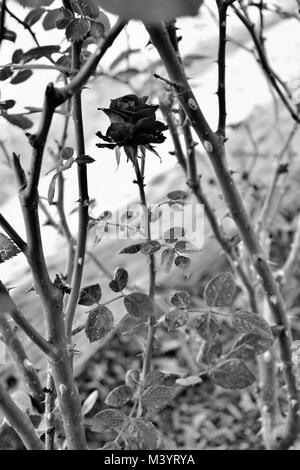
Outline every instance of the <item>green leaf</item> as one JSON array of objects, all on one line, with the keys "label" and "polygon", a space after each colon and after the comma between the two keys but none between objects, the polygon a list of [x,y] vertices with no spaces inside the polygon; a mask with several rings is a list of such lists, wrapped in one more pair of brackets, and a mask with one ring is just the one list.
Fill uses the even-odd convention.
[{"label": "green leaf", "polygon": [[157,448],[158,440],[158,434],[157,430],[153,424],[149,421],[147,421],[143,418],[133,418],[129,421],[127,430],[134,439],[138,444],[140,450],[154,450]]},{"label": "green leaf", "polygon": [[107,307],[103,305],[99,305],[93,309],[89,312],[85,327],[85,332],[88,338],[91,343],[100,340],[104,337],[110,332],[113,327],[114,322],[114,318],[112,313]]},{"label": "green leaf", "polygon": [[23,50],[21,49],[17,49],[13,52],[12,56],[12,60],[11,58],[12,63],[13,63],[17,64],[21,62],[23,58]]},{"label": "green leaf", "polygon": [[191,300],[189,292],[185,291],[177,291],[173,293],[172,293],[170,297],[170,301],[173,306],[178,307],[187,308],[190,304]]},{"label": "green leaf", "polygon": [[244,359],[251,359],[253,356],[262,354],[271,348],[273,342],[273,338],[253,334],[249,333],[242,336],[236,340],[226,357],[232,357]]},{"label": "green leaf", "polygon": [[2,81],[6,80],[12,76],[13,74],[13,72],[11,68],[9,67],[4,67],[0,69],[0,81]]},{"label": "green leaf", "polygon": [[126,0],[126,2],[123,0],[97,0],[97,3],[107,11],[126,19],[138,19],[148,23],[159,22],[162,20],[168,20],[173,19],[176,17],[190,15],[197,15],[200,6],[203,0]]},{"label": "green leaf", "polygon": [[94,390],[86,399],[82,405],[81,411],[83,416],[87,415],[92,409],[98,400],[99,394],[98,390]]},{"label": "green leaf", "polygon": [[0,264],[3,263],[8,260],[17,255],[20,251],[18,247],[5,235],[1,233],[0,234]]},{"label": "green leaf", "polygon": [[119,251],[119,254],[135,254],[141,251],[142,245],[144,244],[140,243],[135,244],[131,245],[130,245],[124,248]]},{"label": "green leaf", "polygon": [[131,369],[126,372],[125,381],[125,383],[134,390],[138,387],[140,378],[140,374],[138,370],[134,369]]},{"label": "green leaf", "polygon": [[90,164],[94,162],[95,160],[91,157],[88,155],[79,155],[75,160],[76,163],[80,165],[85,164]]},{"label": "green leaf", "polygon": [[216,384],[224,388],[231,389],[242,389],[247,387],[254,383],[256,379],[255,375],[253,373],[242,360],[236,359],[228,359],[218,364],[211,369],[210,368],[209,375],[210,379]]},{"label": "green leaf", "polygon": [[22,83],[30,78],[33,74],[34,73],[30,70],[21,70],[11,79],[10,83],[14,85]]},{"label": "green leaf", "polygon": [[48,31],[56,28],[56,22],[60,16],[61,12],[61,10],[60,8],[56,8],[56,9],[49,10],[46,14],[43,20],[42,24],[45,31]]},{"label": "green leaf", "polygon": [[6,100],[1,102],[0,103],[0,107],[5,110],[11,109],[11,108],[15,106],[16,103],[15,100]]},{"label": "green leaf", "polygon": [[83,40],[90,30],[91,24],[89,20],[85,18],[74,18],[68,25],[66,29],[66,37],[67,39],[72,41],[73,42],[77,42]]},{"label": "green leaf", "polygon": [[256,313],[247,311],[239,310],[231,314],[232,323],[234,328],[238,331],[242,333],[249,333],[264,337],[264,338],[273,340],[273,335],[270,327],[266,320],[263,317]]},{"label": "green leaf", "polygon": [[101,298],[101,288],[99,284],[93,284],[95,285],[90,285],[81,289],[78,302],[79,305],[89,306],[94,305],[94,304],[99,302]]},{"label": "green leaf", "polygon": [[98,413],[92,418],[91,423],[91,430],[95,432],[101,432],[108,431],[122,427],[124,423],[127,419],[126,415],[120,411],[115,409],[107,409]]},{"label": "green leaf", "polygon": [[44,8],[38,7],[29,12],[26,16],[24,20],[24,23],[28,25],[27,26],[31,27],[39,21],[39,20],[46,11]]},{"label": "green leaf", "polygon": [[152,314],[153,314],[154,310],[154,306],[152,301],[148,295],[139,292],[135,292],[128,295],[124,297],[124,305],[128,313],[136,318],[147,321]]},{"label": "green leaf", "polygon": [[180,327],[184,326],[187,323],[188,319],[188,315],[186,310],[179,308],[177,308],[172,310],[165,315],[165,321],[168,331],[169,332],[173,331]]},{"label": "green leaf", "polygon": [[170,248],[166,248],[168,249],[164,249],[161,254],[161,264],[164,271],[168,273],[171,271],[172,267],[176,254],[175,250]]},{"label": "green leaf", "polygon": [[204,299],[207,305],[212,307],[214,306],[218,307],[230,305],[232,302],[236,289],[234,278],[230,272],[224,272],[217,275],[212,279],[209,282],[206,286],[204,293]]},{"label": "green leaf", "polygon": [[180,190],[176,190],[168,193],[167,196],[170,200],[176,200],[174,201],[180,200],[185,200],[188,194],[184,191]]},{"label": "green leaf", "polygon": [[156,411],[160,410],[169,404],[172,399],[173,399],[175,394],[174,389],[163,385],[155,384],[148,388],[143,392],[141,397],[143,405],[150,410]]},{"label": "green leaf", "polygon": [[208,341],[213,342],[217,336],[219,332],[220,328],[220,324],[219,323],[215,317],[211,312],[205,312],[201,317],[197,319],[195,326],[195,328],[199,335],[206,341]]},{"label": "green leaf", "polygon": [[84,16],[87,16],[93,19],[95,19],[98,17],[99,13],[99,8],[94,0],[78,0],[78,4]]},{"label": "green leaf", "polygon": [[141,253],[145,255],[149,255],[154,253],[160,250],[161,246],[160,242],[155,240],[151,240],[153,241],[148,241],[143,244],[141,248]]},{"label": "green leaf", "polygon": [[24,53],[23,58],[24,62],[28,62],[32,60],[37,60],[44,57],[49,58],[52,54],[57,53],[60,51],[60,46],[56,45],[48,45],[46,46],[42,46],[34,48],[31,49]]},{"label": "green leaf", "polygon": [[2,117],[3,117],[9,122],[13,125],[14,125],[24,130],[26,130],[32,127],[33,126],[33,122],[28,118],[27,117],[22,115],[23,114],[12,114],[2,113]]},{"label": "green leaf", "polygon": [[128,272],[123,268],[120,267],[116,269],[114,274],[114,278],[109,284],[110,289],[114,291],[115,292],[120,292],[126,287],[128,280]]},{"label": "green leaf", "polygon": [[107,396],[105,400],[105,404],[106,404],[113,407],[119,408],[126,404],[127,403],[133,401],[133,395],[131,387],[127,385],[121,385],[112,390]]},{"label": "green leaf", "polygon": [[176,241],[175,247],[174,247],[177,252],[182,253],[197,253],[201,250],[199,248],[188,241],[180,240],[177,243]]}]

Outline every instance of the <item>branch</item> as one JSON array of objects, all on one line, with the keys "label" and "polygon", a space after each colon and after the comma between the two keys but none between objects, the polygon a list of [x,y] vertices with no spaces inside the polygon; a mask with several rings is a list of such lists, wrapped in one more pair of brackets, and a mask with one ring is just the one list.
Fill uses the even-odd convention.
[{"label": "branch", "polygon": [[14,321],[21,329],[32,341],[43,352],[48,356],[55,355],[55,350],[51,344],[43,338],[43,337],[31,324],[18,309],[15,303],[11,297],[8,291],[2,282],[0,280],[0,315],[8,313]]},{"label": "branch", "polygon": [[[83,270],[85,255],[89,217],[89,200],[87,176],[87,164],[78,164],[77,169],[79,193],[78,228],[78,237],[76,249],[73,273],[72,277],[71,292],[66,309],[65,315],[66,319],[66,331],[68,340],[71,344],[72,331],[72,327],[79,295],[81,285]],[[82,112],[81,91],[80,89],[74,93],[73,104],[73,114],[75,133],[77,155],[80,156],[85,154],[84,134]],[[74,68],[80,68],[81,43],[74,43],[72,47],[72,63]]]},{"label": "branch", "polygon": [[8,422],[18,434],[25,446],[29,450],[45,450],[42,443],[38,437],[34,428],[27,414],[23,413],[20,409],[14,402],[8,393],[0,383],[0,409]]},{"label": "branch", "polygon": [[0,316],[0,328],[3,339],[9,351],[11,356],[14,361],[26,387],[32,397],[34,398],[36,406],[41,410],[41,404],[45,398],[37,372],[25,353],[23,346],[16,333],[15,329],[12,325],[7,314],[1,313]]},{"label": "branch", "polygon": [[1,213],[0,214],[0,225],[7,234],[22,252],[25,252],[27,245],[26,243],[18,234]]},{"label": "branch", "polygon": [[218,60],[218,89],[217,93],[219,102],[219,109],[218,132],[224,139],[226,132],[226,119],[227,115],[226,108],[226,91],[225,87],[226,77],[226,57],[227,15],[227,6],[221,1],[217,1],[218,10],[219,18],[219,37]]},{"label": "branch", "polygon": [[2,0],[0,16],[0,46],[4,38],[5,34],[5,20],[6,4],[6,0]]},{"label": "branch", "polygon": [[40,44],[36,37],[35,33],[32,30],[30,26],[29,26],[23,21],[19,18],[5,5],[6,12],[16,21],[26,29],[29,33],[37,46],[38,47],[40,47]]},{"label": "branch", "polygon": [[237,226],[255,269],[260,276],[274,320],[278,325],[282,325],[285,331],[279,336],[279,343],[281,358],[283,363],[288,392],[289,417],[287,421],[288,434],[294,438],[292,431],[299,422],[298,412],[299,406],[299,397],[293,367],[291,353],[291,332],[280,290],[261,247],[256,237],[255,232],[244,206],[243,201],[227,164],[224,146],[218,135],[214,134],[204,116],[189,85],[188,81],[170,41],[166,30],[162,25],[147,26],[152,43],[159,53],[171,80],[177,83],[176,94],[185,112],[203,145],[211,161],[230,212]]},{"label": "branch", "polygon": [[290,252],[286,261],[282,269],[281,280],[282,284],[288,284],[290,280],[294,273],[295,268],[298,266],[300,254],[300,216],[298,216],[298,221],[296,230],[294,234],[294,238]]}]

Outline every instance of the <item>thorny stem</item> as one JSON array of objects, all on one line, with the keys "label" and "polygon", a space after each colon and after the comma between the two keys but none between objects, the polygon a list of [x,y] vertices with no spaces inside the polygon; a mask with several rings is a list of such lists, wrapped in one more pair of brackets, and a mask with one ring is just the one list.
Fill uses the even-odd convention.
[{"label": "thorny stem", "polygon": [[[149,319],[148,324],[147,337],[144,355],[143,365],[141,378],[144,380],[146,376],[149,372],[151,368],[151,364],[153,352],[155,333],[156,328],[155,325],[155,317],[153,314]],[[137,157],[134,163],[134,167],[136,175],[136,181],[138,185],[139,189],[141,203],[145,208],[147,212],[147,237],[150,242],[151,238],[151,223],[149,211],[148,209],[145,191],[144,178],[140,170],[140,169]],[[150,254],[149,257],[149,296],[153,302],[154,301],[155,293],[156,267],[155,262],[155,258],[154,254]]]},{"label": "thorny stem", "polygon": [[4,216],[0,213],[0,225],[7,234],[23,253],[26,249],[26,243],[18,234],[14,229],[9,223]]},{"label": "thorny stem", "polygon": [[281,325],[285,328],[279,338],[279,345],[288,391],[288,402],[289,410],[286,425],[285,433],[279,445],[287,448],[295,438],[298,430],[299,422],[298,412],[299,408],[299,396],[293,368],[291,353],[291,332],[280,290],[268,262],[256,236],[255,232],[244,206],[242,198],[227,164],[223,139],[213,132],[206,120],[189,85],[186,75],[168,37],[168,33],[162,24],[153,26],[146,26],[151,38],[152,43],[157,50],[167,70],[170,79],[177,84],[176,90],[177,96],[186,114],[195,130],[207,153],[214,169],[230,212],[235,222],[255,268],[261,279],[274,320],[277,325]]},{"label": "thorny stem", "polygon": [[[80,289],[83,271],[89,218],[89,201],[87,175],[87,166],[84,162],[83,164],[78,164],[77,169],[79,193],[78,226],[78,235],[71,286],[72,290],[68,301],[65,314],[66,318],[66,331],[68,340],[71,344],[71,338],[72,326]],[[85,153],[84,135],[81,96],[81,88],[75,92],[73,99],[73,114],[75,133],[75,144],[77,156],[83,156]],[[72,62],[74,68],[80,68],[80,57],[82,44],[78,42],[73,44],[72,49]]]},{"label": "thorny stem", "polygon": [[0,383],[0,409],[8,422],[10,424],[20,437],[25,446],[29,450],[44,450],[44,447],[37,434],[27,414],[23,413],[20,409],[14,402],[7,391],[3,387]]},{"label": "thorny stem", "polygon": [[40,44],[36,37],[35,33],[32,30],[30,26],[29,26],[23,21],[14,14],[6,5],[5,7],[6,11],[14,20],[25,28],[29,33],[37,46],[38,47],[40,47]]},{"label": "thorny stem", "polygon": [[48,368],[47,377],[46,391],[45,412],[46,423],[45,442],[45,450],[54,450],[55,426],[54,418],[55,400],[55,386],[51,372],[50,368]]},{"label": "thorny stem", "polygon": [[218,90],[217,92],[219,100],[219,110],[218,133],[225,139],[226,125],[226,119],[227,115],[226,108],[226,93],[225,84],[226,62],[227,20],[227,7],[223,0],[216,0],[217,5],[218,9],[219,19],[219,39],[218,62]]},{"label": "thorny stem", "polygon": [[22,343],[18,337],[16,330],[9,318],[9,314],[1,313],[0,316],[0,330],[6,346],[11,356],[15,363],[18,370],[29,393],[34,399],[36,406],[41,410],[41,404],[44,399],[44,395],[39,377],[34,367],[28,358],[24,350]]}]

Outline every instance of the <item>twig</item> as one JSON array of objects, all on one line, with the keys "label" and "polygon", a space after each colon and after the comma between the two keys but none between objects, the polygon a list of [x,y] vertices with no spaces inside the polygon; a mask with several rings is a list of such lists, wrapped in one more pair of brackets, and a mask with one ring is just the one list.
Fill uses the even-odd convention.
[{"label": "twig", "polygon": [[9,320],[9,316],[4,313],[0,313],[0,328],[2,336],[11,356],[14,361],[26,387],[32,397],[34,398],[36,406],[41,410],[41,404],[44,399],[44,395],[38,375],[32,363],[30,362],[21,342],[17,335],[15,329]]},{"label": "twig", "polygon": [[27,245],[26,243],[18,234],[1,213],[0,214],[0,225],[7,234],[13,241],[22,252],[25,252]]},{"label": "twig", "polygon": [[8,393],[3,387],[0,382],[0,408],[9,424],[10,424],[17,433],[28,450],[45,450],[42,443],[38,437],[34,428],[27,414],[23,413],[20,409],[14,402]]},{"label": "twig", "polygon": [[[68,301],[65,314],[66,320],[66,332],[68,340],[71,342],[71,336],[73,321],[77,304],[82,278],[86,247],[87,233],[89,218],[89,201],[87,175],[87,166],[84,162],[83,164],[78,164],[77,169],[79,193],[78,228],[78,235],[71,286],[72,290]],[[82,113],[81,94],[81,88],[74,93],[73,104],[73,114],[75,133],[77,155],[81,156],[85,154],[84,134]],[[74,68],[80,68],[80,57],[82,44],[79,42],[72,45],[72,63]]]},{"label": "twig", "polygon": [[40,44],[36,37],[36,34],[32,31],[31,27],[15,15],[6,5],[5,7],[6,11],[10,16],[27,30],[38,47],[40,47]]},{"label": "twig", "polygon": [[225,138],[226,134],[226,119],[227,115],[226,108],[226,91],[225,87],[226,61],[226,52],[227,30],[227,5],[221,0],[216,0],[217,5],[218,9],[219,19],[219,37],[218,60],[218,91],[217,91],[219,107],[218,134],[224,138]]},{"label": "twig", "polygon": [[291,332],[280,290],[257,238],[253,227],[244,206],[241,196],[226,162],[224,145],[220,138],[211,129],[203,114],[189,85],[188,81],[170,41],[166,30],[163,25],[147,26],[147,29],[150,35],[152,43],[159,53],[171,80],[178,84],[176,91],[182,106],[204,147],[211,161],[229,209],[236,224],[255,268],[261,279],[274,320],[278,325],[282,325],[285,331],[279,337],[280,354],[284,367],[285,376],[288,389],[288,397],[289,415],[287,419],[287,427],[285,437],[282,442],[286,445],[295,439],[295,431],[298,427],[299,423],[298,411],[299,407],[299,397],[293,367],[291,355]]},{"label": "twig", "polygon": [[54,450],[55,426],[54,419],[55,397],[55,387],[53,378],[51,372],[50,368],[48,368],[47,377],[46,391],[45,412],[46,423],[45,442],[45,450]]}]

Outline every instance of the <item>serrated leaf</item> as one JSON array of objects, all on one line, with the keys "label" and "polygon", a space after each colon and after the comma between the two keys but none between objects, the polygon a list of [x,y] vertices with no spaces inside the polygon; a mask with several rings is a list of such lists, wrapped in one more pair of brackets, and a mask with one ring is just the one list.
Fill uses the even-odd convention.
[{"label": "serrated leaf", "polygon": [[3,263],[8,260],[17,255],[20,251],[18,247],[5,235],[1,233],[0,234],[0,263]]},{"label": "serrated leaf", "polygon": [[140,374],[138,370],[134,369],[131,369],[127,371],[125,377],[125,383],[134,390],[138,387],[140,378]]},{"label": "serrated leaf", "polygon": [[187,377],[183,378],[180,378],[176,380],[176,384],[182,386],[187,387],[195,385],[203,382],[201,378],[199,376],[195,375]]},{"label": "serrated leaf", "polygon": [[239,310],[231,314],[232,323],[234,328],[238,331],[245,334],[249,333],[264,337],[265,338],[273,340],[273,336],[272,331],[268,323],[263,317],[256,313],[247,311]]},{"label": "serrated leaf", "polygon": [[5,110],[11,109],[11,108],[15,106],[16,102],[13,100],[4,100],[6,101],[1,101],[0,103],[0,107]]},{"label": "serrated leaf", "polygon": [[100,340],[106,336],[110,332],[113,327],[114,323],[114,318],[112,313],[107,307],[103,305],[99,305],[90,311],[89,312],[87,320],[85,326],[85,332],[88,338],[91,343]]},{"label": "serrated leaf", "polygon": [[28,62],[32,60],[37,60],[44,57],[49,58],[52,54],[57,53],[60,51],[60,46],[56,45],[49,45],[45,46],[42,46],[34,48],[33,48],[29,50],[23,54],[23,58],[24,62]]},{"label": "serrated leaf", "polygon": [[29,12],[26,16],[24,20],[24,23],[28,26],[30,27],[37,23],[42,16],[45,12],[46,11],[44,8],[38,7]]},{"label": "serrated leaf", "polygon": [[175,258],[176,254],[175,250],[170,248],[166,248],[168,249],[164,249],[161,254],[161,264],[164,271],[168,273],[170,272]]},{"label": "serrated leaf", "polygon": [[17,49],[13,52],[12,56],[12,60],[11,58],[12,63],[17,64],[21,62],[23,58],[23,50],[21,49]]},{"label": "serrated leaf", "polygon": [[114,274],[114,278],[109,284],[110,289],[114,291],[115,292],[121,292],[126,286],[129,278],[128,273],[124,268],[120,267],[116,269]]},{"label": "serrated leaf", "polygon": [[84,416],[88,414],[91,411],[95,404],[99,396],[99,394],[98,390],[94,390],[86,399],[82,405],[81,410],[82,416]]},{"label": "serrated leaf", "polygon": [[122,426],[127,419],[126,415],[120,411],[115,409],[108,409],[102,411],[98,413],[92,418],[91,423],[91,430],[95,432],[99,432],[108,431],[122,427]]},{"label": "serrated leaf", "polygon": [[124,305],[128,313],[134,317],[143,320],[148,320],[151,315],[153,314],[154,310],[154,306],[152,301],[149,296],[143,293],[137,292],[129,294],[124,297]]},{"label": "serrated leaf", "polygon": [[188,315],[187,311],[181,308],[177,308],[172,310],[165,315],[165,321],[168,331],[169,332],[173,331],[180,327],[184,326],[187,323],[188,319]]},{"label": "serrated leaf", "polygon": [[133,400],[133,395],[131,387],[127,385],[121,385],[112,390],[107,396],[105,400],[105,403],[109,406],[119,408],[126,404],[127,403]]},{"label": "serrated leaf", "polygon": [[2,113],[2,117],[4,117],[9,123],[18,127],[24,130],[26,130],[32,127],[33,126],[33,122],[28,118],[27,117],[22,115],[23,114],[12,114]]},{"label": "serrated leaf", "polygon": [[151,240],[144,243],[141,248],[141,253],[145,255],[149,255],[154,253],[160,250],[161,246],[160,242],[155,240]]},{"label": "serrated leaf", "polygon": [[203,0],[150,0],[126,0],[126,4],[123,0],[97,0],[97,3],[107,11],[126,19],[138,19],[148,23],[159,22],[162,20],[170,20],[177,17],[188,15],[196,15]]},{"label": "serrated leaf", "polygon": [[259,335],[260,336],[253,334],[249,333],[242,336],[236,340],[228,354],[227,353],[226,358],[227,356],[245,359],[251,359],[253,355],[258,355],[262,354],[271,348],[273,343],[273,339],[269,337],[269,338]]},{"label": "serrated leaf", "polygon": [[232,302],[236,289],[234,278],[230,272],[224,272],[217,275],[209,281],[205,288],[204,295],[204,299],[207,305],[212,307],[214,306],[218,307],[230,305]]},{"label": "serrated leaf", "polygon": [[220,324],[219,323],[215,317],[211,312],[205,312],[201,317],[197,319],[195,326],[195,328],[199,335],[206,341],[208,341],[213,342],[217,336],[219,332],[220,328]]},{"label": "serrated leaf", "polygon": [[59,18],[61,13],[61,9],[60,8],[56,8],[56,9],[49,10],[46,14],[43,20],[42,25],[46,32],[47,31],[57,28],[56,27],[56,22],[58,18]]},{"label": "serrated leaf", "polygon": [[175,265],[181,269],[186,272],[190,267],[191,266],[191,262],[190,258],[180,255],[178,257],[177,255],[174,261]]},{"label": "serrated leaf", "polygon": [[149,421],[147,421],[143,418],[133,418],[129,421],[127,430],[129,431],[130,435],[134,437],[139,446],[139,450],[154,450],[157,448],[158,440],[158,434],[157,430],[153,424]]},{"label": "serrated leaf", "polygon": [[0,81],[2,81],[6,80],[12,76],[13,74],[13,72],[11,68],[9,67],[2,67],[4,68],[0,69]]},{"label": "serrated leaf", "polygon": [[68,25],[66,29],[66,38],[71,41],[76,42],[83,40],[90,30],[91,24],[89,20],[85,18],[74,18]]},{"label": "serrated leaf", "polygon": [[119,251],[119,254],[135,254],[141,251],[142,243],[138,243],[136,244],[130,245],[124,248]]},{"label": "serrated leaf", "polygon": [[22,83],[30,78],[33,74],[34,73],[30,70],[21,70],[11,79],[10,83],[14,85]]},{"label": "serrated leaf", "polygon": [[186,308],[190,305],[191,299],[189,292],[185,291],[177,291],[173,293],[172,293],[170,297],[170,302],[173,306],[177,307]]},{"label": "serrated leaf", "polygon": [[187,197],[187,193],[184,191],[180,190],[176,190],[168,193],[167,196],[170,200],[182,200],[186,198]]},{"label": "serrated leaf", "polygon": [[163,385],[157,384],[148,388],[143,392],[141,397],[143,405],[147,407],[149,411],[150,410],[156,411],[160,410],[169,404],[174,397],[174,389]]},{"label": "serrated leaf", "polygon": [[177,252],[182,253],[197,253],[201,250],[199,248],[188,241],[180,240],[177,243],[176,241],[175,247],[174,247]]},{"label": "serrated leaf", "polygon": [[88,155],[79,155],[75,160],[76,163],[80,165],[83,164],[90,164],[94,162],[95,160],[93,158]]},{"label": "serrated leaf", "polygon": [[99,8],[94,0],[78,0],[78,4],[84,16],[88,16],[89,17],[95,19],[98,17],[99,13]]},{"label": "serrated leaf", "polygon": [[99,284],[94,284],[83,288],[80,292],[78,303],[80,305],[89,306],[94,305],[94,304],[99,302],[101,298],[101,288]]},{"label": "serrated leaf", "polygon": [[247,387],[254,383],[256,379],[255,375],[253,373],[242,360],[236,359],[228,359],[218,364],[211,369],[210,368],[209,375],[210,379],[216,384],[224,388],[231,389],[242,389]]}]

